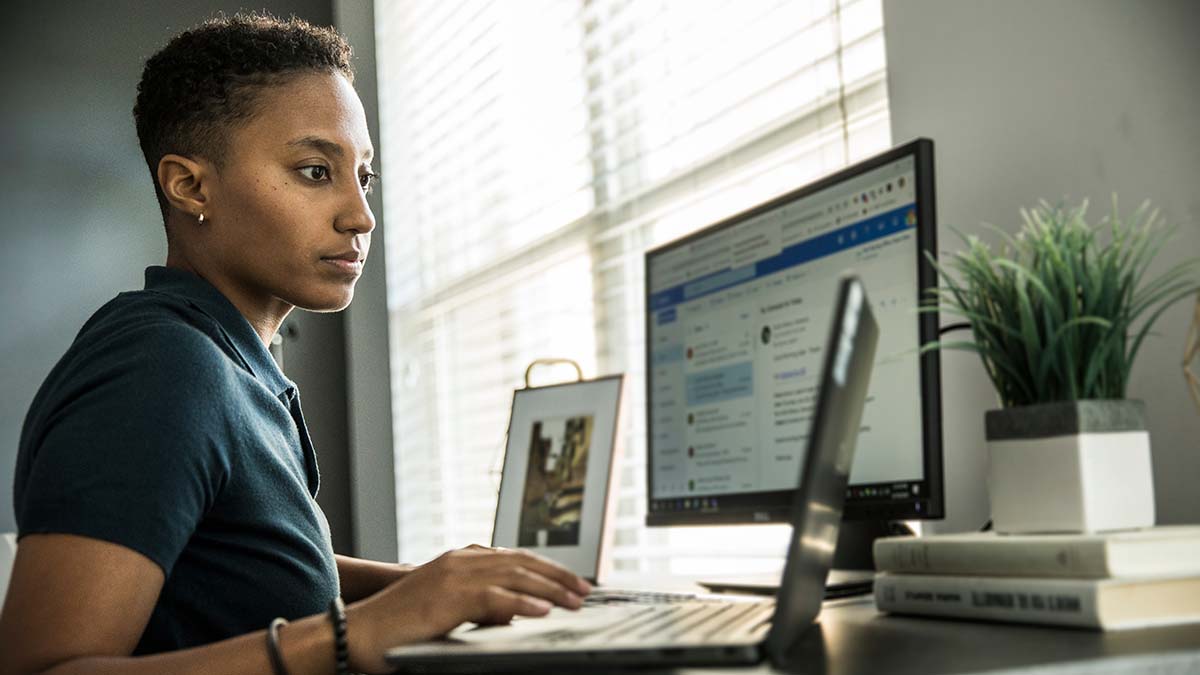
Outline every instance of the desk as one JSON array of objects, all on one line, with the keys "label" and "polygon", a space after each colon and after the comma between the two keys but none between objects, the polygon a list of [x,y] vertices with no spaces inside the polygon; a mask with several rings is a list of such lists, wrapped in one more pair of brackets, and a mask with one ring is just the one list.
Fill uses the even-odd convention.
[{"label": "desk", "polygon": [[1073,629],[979,622],[951,621],[878,614],[870,597],[827,602],[817,622],[797,645],[787,667],[777,670],[765,664],[756,668],[679,670],[688,675],[743,674],[784,672],[811,675],[873,675],[882,673],[901,675],[944,675],[964,673],[1026,672],[1041,675],[1078,675],[1084,673],[1173,675],[1200,672],[1200,624],[1104,633]]},{"label": "desk", "polygon": [[[1149,629],[1107,632],[1031,625],[948,620],[881,614],[875,609],[873,597],[869,596],[825,602],[818,620],[795,647],[785,668],[776,669],[767,664],[746,668],[691,668],[674,671],[680,675],[754,675],[783,672],[810,675],[951,675],[986,672],[993,675],[1021,672],[1033,675],[1077,675],[1096,673],[1103,675],[1200,675],[1200,623]],[[691,580],[669,576],[617,575],[608,583],[614,587],[695,592],[701,589]]]},{"label": "desk", "polygon": [[[875,610],[873,596],[826,601],[816,622],[792,649],[787,662],[777,669],[768,663],[747,667],[684,668],[672,670],[630,669],[612,672],[667,673],[674,675],[764,675],[787,672],[808,675],[953,675],[987,673],[991,675],[1091,675],[1200,675],[1200,623],[1139,630],[1106,632],[1030,625],[946,620],[881,614]],[[693,583],[675,579],[659,579],[657,583],[636,583],[645,579],[627,578],[611,587],[684,591],[697,590]],[[580,670],[579,675],[606,671]]]}]

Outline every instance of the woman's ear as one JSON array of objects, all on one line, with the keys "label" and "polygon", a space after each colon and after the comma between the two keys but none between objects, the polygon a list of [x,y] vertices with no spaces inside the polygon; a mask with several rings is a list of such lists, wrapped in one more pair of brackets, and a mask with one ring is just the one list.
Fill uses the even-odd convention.
[{"label": "woman's ear", "polygon": [[157,178],[160,188],[171,207],[196,218],[203,214],[208,203],[209,182],[212,174],[207,165],[177,154],[167,154],[160,159],[157,169]]}]

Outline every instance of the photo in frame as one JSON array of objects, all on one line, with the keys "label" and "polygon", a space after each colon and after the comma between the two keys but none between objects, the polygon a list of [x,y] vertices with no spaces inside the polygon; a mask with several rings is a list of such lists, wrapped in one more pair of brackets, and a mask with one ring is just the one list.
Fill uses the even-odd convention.
[{"label": "photo in frame", "polygon": [[559,563],[583,577],[596,581],[600,573],[610,484],[616,457],[623,375],[614,376],[515,391],[502,470],[492,545],[530,550]]}]

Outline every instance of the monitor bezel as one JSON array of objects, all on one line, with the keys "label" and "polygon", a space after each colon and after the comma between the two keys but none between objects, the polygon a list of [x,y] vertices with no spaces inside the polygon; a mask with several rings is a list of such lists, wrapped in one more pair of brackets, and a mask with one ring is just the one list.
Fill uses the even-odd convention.
[{"label": "monitor bezel", "polygon": [[[933,140],[919,138],[855,164],[682,237],[648,250],[644,255],[645,340],[646,434],[646,526],[738,524],[789,522],[795,489],[735,495],[717,495],[717,509],[656,510],[653,496],[653,470],[651,448],[654,430],[650,376],[652,371],[650,342],[652,314],[649,309],[651,259],[796,200],[803,198],[907,156],[914,157],[917,229],[918,300],[923,303],[929,297],[927,289],[936,288],[937,272],[925,255],[937,258]],[[941,410],[940,356],[937,349],[919,355],[924,478],[917,483],[921,494],[904,499],[895,499],[884,490],[885,497],[852,496],[848,491],[843,516],[847,520],[924,520],[945,518]],[[927,311],[917,315],[920,345],[938,339],[939,321],[937,311]],[[854,484],[847,491],[873,487],[867,484]],[[887,488],[895,483],[880,483],[878,487]]]}]

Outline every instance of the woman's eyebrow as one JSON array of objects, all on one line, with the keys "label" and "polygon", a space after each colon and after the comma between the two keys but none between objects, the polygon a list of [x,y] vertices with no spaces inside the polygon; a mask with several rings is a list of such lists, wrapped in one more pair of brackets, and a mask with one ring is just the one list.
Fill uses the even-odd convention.
[{"label": "woman's eyebrow", "polygon": [[[306,136],[287,142],[288,148],[311,148],[340,159],[346,155],[344,148],[339,144],[331,140],[317,136]],[[374,152],[369,148],[363,152],[363,159],[369,163]]]}]

